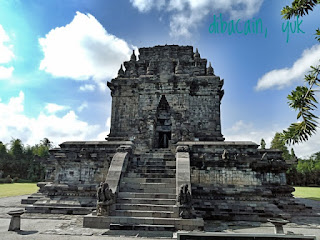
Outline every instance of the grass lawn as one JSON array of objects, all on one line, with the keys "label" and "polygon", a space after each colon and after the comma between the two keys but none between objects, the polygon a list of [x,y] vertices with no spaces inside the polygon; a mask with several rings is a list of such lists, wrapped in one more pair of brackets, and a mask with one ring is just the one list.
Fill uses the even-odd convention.
[{"label": "grass lawn", "polygon": [[320,201],[320,187],[293,187],[295,188],[295,192],[293,192],[293,193],[295,197],[304,198]]},{"label": "grass lawn", "polygon": [[36,183],[13,183],[11,184],[0,184],[0,198],[3,197],[15,196],[22,195],[30,194],[34,193],[38,191],[38,188]]}]

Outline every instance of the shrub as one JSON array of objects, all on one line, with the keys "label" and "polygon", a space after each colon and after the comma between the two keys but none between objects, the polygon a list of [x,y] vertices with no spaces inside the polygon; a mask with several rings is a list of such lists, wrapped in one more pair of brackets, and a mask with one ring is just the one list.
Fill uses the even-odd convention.
[{"label": "shrub", "polygon": [[4,178],[0,179],[0,184],[7,183],[12,183],[12,178]]}]

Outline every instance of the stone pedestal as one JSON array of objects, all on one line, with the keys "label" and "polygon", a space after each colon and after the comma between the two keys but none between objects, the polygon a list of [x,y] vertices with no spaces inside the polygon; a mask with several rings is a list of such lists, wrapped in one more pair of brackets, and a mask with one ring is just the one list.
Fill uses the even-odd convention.
[{"label": "stone pedestal", "polygon": [[97,211],[97,216],[109,216],[110,214],[111,209],[112,211],[112,204],[115,202],[112,200],[105,202],[97,202],[97,208],[96,213]]},{"label": "stone pedestal", "polygon": [[20,231],[21,221],[21,216],[24,212],[24,210],[22,209],[18,209],[20,210],[16,210],[8,212],[8,213],[11,217],[11,219],[8,231]]},{"label": "stone pedestal", "polygon": [[274,223],[275,229],[274,228],[275,234],[284,234],[284,232],[283,225],[287,224],[289,221],[281,219],[277,219],[275,218],[273,219],[268,219],[268,221],[272,223],[273,225]]}]

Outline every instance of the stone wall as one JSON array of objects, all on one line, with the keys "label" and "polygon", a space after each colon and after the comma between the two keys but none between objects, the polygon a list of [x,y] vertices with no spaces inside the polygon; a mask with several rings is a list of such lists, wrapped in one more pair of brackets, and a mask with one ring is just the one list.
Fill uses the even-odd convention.
[{"label": "stone wall", "polygon": [[44,162],[46,173],[46,181],[50,182],[51,181],[55,183],[68,184],[97,184],[105,180],[106,178],[111,160],[116,151],[119,146],[126,142],[89,141],[65,142],[59,145],[61,147],[50,150],[50,158]]},{"label": "stone wall", "polygon": [[[268,149],[264,150],[258,149],[258,145],[252,142],[190,142],[178,142],[176,146],[188,146],[190,150],[191,179],[193,203],[195,209],[198,215],[207,218],[219,219],[248,220],[266,220],[267,217],[278,217],[284,214],[276,204],[280,205],[292,200],[292,194],[293,188],[288,186],[286,182],[285,172],[288,166],[282,158],[280,150]],[[284,200],[280,203],[279,199]]]}]

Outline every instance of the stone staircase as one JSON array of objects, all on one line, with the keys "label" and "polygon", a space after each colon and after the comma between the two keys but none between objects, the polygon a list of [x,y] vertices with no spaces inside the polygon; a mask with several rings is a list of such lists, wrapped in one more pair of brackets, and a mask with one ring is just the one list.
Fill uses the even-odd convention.
[{"label": "stone staircase", "polygon": [[179,218],[179,209],[176,203],[176,165],[175,156],[167,149],[154,149],[147,152],[135,156],[128,166],[127,171],[121,181],[119,190],[115,206],[115,210],[111,211],[111,216],[103,217],[98,221],[93,218],[91,223],[90,217],[85,217],[86,226],[95,225],[96,227],[109,225],[111,230],[141,230],[164,231],[174,231],[179,229],[188,230],[203,229],[203,219],[185,219]]},{"label": "stone staircase", "polygon": [[121,182],[114,215],[116,216],[127,217],[128,223],[124,224],[115,223],[110,225],[110,229],[130,229],[143,228],[147,230],[175,230],[174,218],[178,218],[178,209],[176,205],[175,159],[174,155],[167,149],[155,150],[140,155],[136,155],[134,159],[128,167],[128,170]]}]

